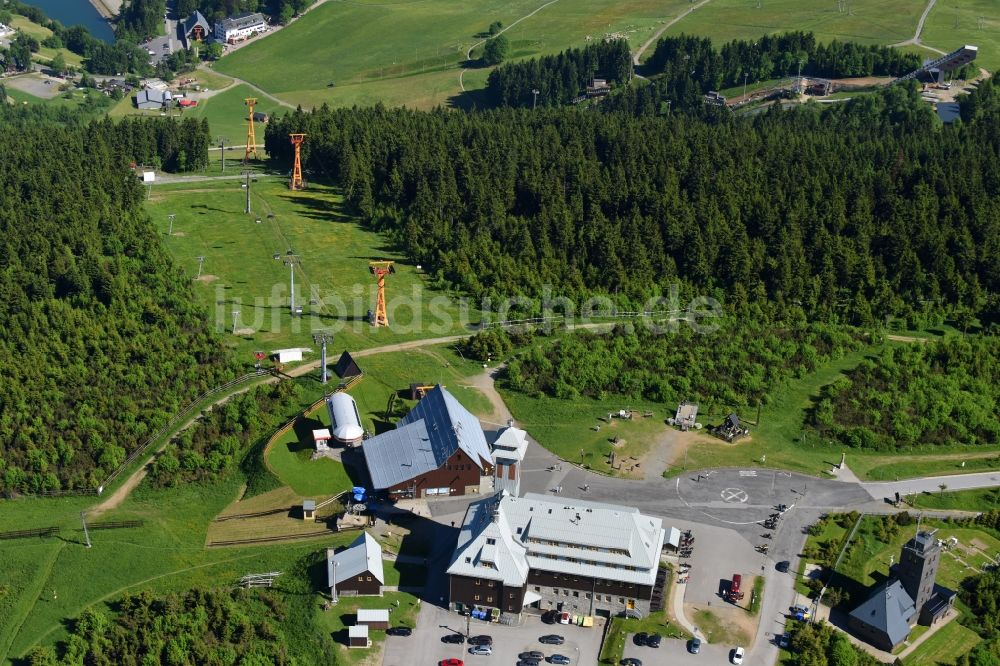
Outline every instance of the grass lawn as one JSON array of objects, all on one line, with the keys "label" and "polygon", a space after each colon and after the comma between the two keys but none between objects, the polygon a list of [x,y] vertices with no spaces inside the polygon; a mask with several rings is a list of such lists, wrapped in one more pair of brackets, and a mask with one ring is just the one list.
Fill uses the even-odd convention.
[{"label": "grass lawn", "polygon": [[[984,451],[980,448],[963,446],[945,447],[927,447],[903,453],[888,453],[853,450],[825,440],[803,426],[806,411],[822,387],[854,367],[867,356],[874,356],[878,347],[868,347],[830,362],[800,380],[793,380],[772,392],[773,401],[762,409],[760,426],[752,426],[756,414],[748,411],[739,415],[751,423],[751,437],[732,445],[721,442],[705,441],[689,448],[686,461],[679,461],[666,472],[668,476],[703,468],[760,464],[761,456],[766,455],[766,466],[816,475],[823,474],[840,461],[841,452],[847,452],[847,464],[861,479],[880,480],[977,471],[1000,468],[1000,458],[995,451]],[[717,414],[699,413],[699,420],[707,424],[718,423],[725,416],[721,411]]]},{"label": "grass lawn", "polygon": [[209,68],[200,68],[190,72],[180,74],[178,78],[187,79],[194,79],[198,85],[207,90],[218,90],[227,86],[233,83],[232,79]]},{"label": "grass lawn", "polygon": [[[245,85],[238,85],[200,101],[197,107],[184,111],[184,116],[200,119],[208,118],[213,144],[218,145],[219,136],[227,138],[227,144],[245,146],[247,131],[247,109],[244,100],[249,97],[258,97],[255,111],[271,114],[279,110],[288,111],[267,98],[259,96],[254,90]],[[258,145],[264,143],[265,124],[257,122],[254,127]],[[243,157],[242,148],[234,157],[232,165],[235,173],[239,173],[236,162]],[[263,157],[263,149],[258,150]]]},{"label": "grass lawn", "polygon": [[911,38],[926,2],[922,0],[883,0],[851,3],[851,13],[838,11],[837,4],[822,0],[761,0],[761,8],[746,0],[713,0],[669,28],[665,34],[672,35],[684,33],[711,37],[716,44],[735,39],[750,39],[767,34],[797,30],[813,31],[821,41],[839,40],[866,43],[890,44]]},{"label": "grass lawn", "polygon": [[[311,11],[305,18],[280,31],[224,57],[214,67],[219,71],[243,78],[291,102],[309,107],[326,102],[336,105],[370,104],[380,100],[387,104],[423,108],[440,105],[459,94],[458,68],[468,49],[481,40],[477,35],[496,19],[508,25],[545,5],[547,0],[515,0],[505,3],[483,0],[457,4],[441,0],[406,1],[388,4],[371,0],[352,3],[328,3]],[[506,34],[511,43],[511,59],[530,57],[585,45],[588,38],[599,39],[612,34],[629,37],[635,45],[645,41],[660,24],[674,17],[688,5],[687,0],[592,0],[584,5],[560,0],[512,27]],[[463,79],[466,90],[475,90],[484,86],[487,70],[469,70]],[[310,44],[308,51],[295,48],[300,44]],[[328,39],[332,31],[338,38]]]},{"label": "grass lawn", "polygon": [[[601,650],[599,661],[603,664],[618,664],[622,657],[625,643],[629,640],[629,635],[641,632],[650,633],[656,633],[668,639],[676,639],[687,640],[692,637],[683,627],[673,622],[666,611],[657,611],[641,619],[616,617],[611,620],[611,624]],[[670,595],[665,589],[665,599]],[[668,574],[669,581],[672,574]]]},{"label": "grass lawn", "polygon": [[149,589],[158,592],[186,590],[193,586],[229,585],[247,572],[286,570],[308,553],[349,542],[356,534],[347,533],[308,543],[248,548],[204,549],[204,542],[210,520],[238,494],[243,480],[236,475],[212,486],[186,485],[174,489],[154,490],[142,486],[117,509],[102,516],[101,520],[145,520],[142,528],[91,532],[92,549],[85,549],[79,528],[81,507],[93,503],[93,498],[66,500],[24,500],[3,503],[0,520],[6,530],[51,525],[63,527],[62,539],[7,541],[0,555],[0,567],[20,572],[12,586],[5,575],[3,584],[12,588],[13,612],[6,616],[0,632],[0,659],[21,656],[37,643],[51,644],[67,636],[65,619],[75,617],[87,606],[113,601],[128,590]]},{"label": "grass lawn", "polygon": [[13,28],[20,30],[29,36],[33,36],[40,41],[52,35],[52,30],[33,22],[26,17],[18,14],[14,14],[9,25]]},{"label": "grass lawn", "polygon": [[[622,476],[643,477],[644,469],[631,469],[632,458],[642,458],[666,430],[664,406],[653,403],[612,398],[601,401],[585,398],[565,400],[545,396],[534,398],[523,393],[506,390],[501,392],[506,403],[517,420],[539,443],[562,458],[578,463],[582,462],[597,471]],[[605,420],[609,413],[628,408],[634,409],[635,417],[630,421],[613,418],[610,423]],[[615,451],[616,469],[611,470],[609,454]],[[654,412],[652,417],[645,419],[642,415],[646,410]],[[620,439],[618,446],[610,442],[616,437]]]},{"label": "grass lawn", "polygon": [[415,627],[416,617],[419,610],[420,601],[411,594],[400,592],[386,592],[380,597],[343,597],[328,611],[321,610],[317,625],[323,630],[329,631],[338,645],[337,664],[356,664],[365,660],[378,650],[378,646],[385,638],[385,631],[370,630],[369,637],[373,644],[371,649],[348,649],[347,628],[355,623],[356,616],[358,609],[390,609],[390,626],[402,626]]},{"label": "grass lawn", "polygon": [[[465,320],[478,321],[478,312],[462,313],[459,299],[430,289],[426,275],[386,242],[381,235],[366,230],[344,205],[337,189],[316,183],[301,192],[289,192],[283,178],[270,177],[251,184],[253,216],[244,215],[245,193],[238,180],[156,186],[146,206],[167,247],[183,271],[194,279],[198,272],[198,256],[205,256],[202,279],[194,283],[195,292],[220,332],[227,332],[227,343],[250,363],[253,351],[297,347],[315,349],[308,359],[317,358],[312,334],[320,329],[335,333],[334,351],[353,350],[405,341],[467,332]],[[396,273],[388,278],[387,297],[391,327],[374,329],[364,319],[375,301],[375,283],[367,263],[376,258],[397,260]],[[281,261],[290,248],[299,257],[295,270],[296,303],[304,307],[304,316],[292,318],[289,313],[289,268]],[[237,328],[251,331],[232,336],[233,310],[240,310]],[[167,238],[168,214],[175,214],[174,234]]]},{"label": "grass lawn", "polygon": [[354,485],[341,462],[326,458],[310,460],[313,449],[310,441],[301,440],[297,429],[293,429],[273,443],[269,451],[267,462],[271,470],[285,483],[304,498],[317,498],[330,496],[349,489]]},{"label": "grass lawn", "polygon": [[764,588],[765,580],[763,576],[755,576],[753,584],[752,593],[747,608],[748,613],[755,615],[759,613],[762,602],[762,597]]},{"label": "grass lawn", "polygon": [[950,509],[983,512],[1000,509],[1000,488],[959,491],[949,491],[912,495],[907,497],[914,507],[924,509]]},{"label": "grass lawn", "polygon": [[[975,64],[992,71],[1000,67],[1000,14],[995,0],[940,0],[931,11],[925,23],[922,35],[922,42],[947,52],[951,52],[965,44],[977,45],[980,49]],[[984,19],[980,29],[980,16]]]},{"label": "grass lawn", "polygon": [[941,664],[953,664],[960,657],[973,649],[982,639],[973,631],[959,623],[958,618],[956,618],[927,639],[922,645],[903,661],[904,666],[937,666]]},{"label": "grass lawn", "polygon": [[709,643],[720,643],[732,645],[748,645],[752,637],[743,630],[723,621],[709,609],[703,609],[693,613],[693,622],[704,634]]}]

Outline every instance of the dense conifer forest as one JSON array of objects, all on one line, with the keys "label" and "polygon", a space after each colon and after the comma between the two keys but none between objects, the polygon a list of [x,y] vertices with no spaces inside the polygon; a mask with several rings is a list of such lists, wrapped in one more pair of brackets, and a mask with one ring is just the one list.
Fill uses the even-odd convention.
[{"label": "dense conifer forest", "polygon": [[199,481],[214,481],[222,476],[242,460],[246,461],[245,471],[251,480],[250,485],[256,487],[261,481],[257,476],[262,460],[248,459],[245,454],[254,445],[270,436],[281,424],[281,415],[290,412],[299,387],[291,380],[275,384],[256,387],[231,399],[203,416],[197,423],[179,433],[168,448],[154,460],[150,475],[153,485],[159,487]]},{"label": "dense conifer forest", "polygon": [[[47,647],[35,648],[23,662],[31,666],[147,664],[209,664],[336,665],[333,642],[328,633],[314,626],[311,596],[300,589],[290,592],[265,589],[195,589],[181,593],[156,596],[147,591],[127,595],[117,603],[113,614],[91,607],[72,623],[72,630],[59,652]],[[297,571],[296,576],[308,581],[305,571]]]},{"label": "dense conifer forest", "polygon": [[[628,42],[624,40],[603,41],[577,49],[569,49],[559,54],[503,65],[490,72],[487,84],[487,94],[492,104],[498,106],[555,106],[568,103],[577,98],[594,77],[604,78],[613,84],[627,83],[631,79],[633,67]],[[532,90],[538,90],[537,100]]]},{"label": "dense conifer forest", "polygon": [[112,121],[64,127],[16,112],[5,112],[0,125],[0,322],[0,491],[33,491],[96,487],[134,448],[190,399],[234,373],[201,309],[194,305],[188,281],[169,259],[141,206],[145,193],[128,164],[162,153],[167,160],[205,160],[207,128],[195,121]]},{"label": "dense conifer forest", "polygon": [[1000,423],[997,419],[997,405],[1000,400],[1000,336],[971,336],[897,348],[887,348],[878,360],[866,360],[844,377],[824,387],[819,401],[810,414],[810,423],[826,436],[831,437],[851,447],[882,450],[905,449],[920,445],[944,445],[963,444],[995,446],[1000,442]]},{"label": "dense conifer forest", "polygon": [[[810,32],[793,32],[779,35],[766,35],[756,40],[733,40],[716,49],[710,39],[683,35],[661,39],[640,70],[649,84],[631,86],[624,95],[611,98],[603,107],[609,110],[642,108],[670,100],[674,110],[697,110],[704,106],[703,97],[705,93],[740,85],[746,80],[752,83],[796,75],[831,78],[877,76],[898,76],[914,70],[922,64],[918,55],[893,48],[836,41],[820,44]],[[491,72],[487,87],[488,99],[495,106],[556,106],[568,103],[578,97],[594,76],[619,84],[630,81],[632,74],[632,56],[624,39],[567,50],[559,54],[504,65]],[[532,91],[538,89],[537,101]]]},{"label": "dense conifer forest", "polygon": [[864,339],[864,332],[844,327],[788,322],[777,326],[758,320],[740,322],[731,319],[712,322],[720,327],[710,334],[702,334],[684,322],[658,330],[640,324],[631,331],[620,325],[610,334],[575,332],[548,346],[534,346],[510,362],[505,373],[505,381],[511,388],[530,394],[542,393],[561,398],[571,398],[583,395],[599,399],[617,395],[673,404],[683,400],[691,400],[710,406],[726,407],[763,404],[769,401],[769,392],[788,378],[804,376],[822,363],[859,347]]},{"label": "dense conifer forest", "polygon": [[282,163],[289,159],[288,131],[307,131],[306,167],[341,183],[348,200],[372,228],[384,232],[441,284],[500,299],[520,292],[539,299],[549,284],[555,295],[579,298],[600,292],[623,306],[639,307],[677,282],[722,297],[738,313],[747,303],[767,301],[802,308],[809,318],[869,326],[891,315],[909,316],[932,303],[946,310],[960,304],[979,314],[1000,287],[1000,111],[996,84],[987,81],[963,106],[963,122],[943,127],[914,87],[900,85],[826,109],[771,110],[755,117],[708,120],[677,114],[667,119],[650,114],[580,112],[574,108],[421,113],[383,108],[299,111],[272,120],[267,129],[267,151]]}]

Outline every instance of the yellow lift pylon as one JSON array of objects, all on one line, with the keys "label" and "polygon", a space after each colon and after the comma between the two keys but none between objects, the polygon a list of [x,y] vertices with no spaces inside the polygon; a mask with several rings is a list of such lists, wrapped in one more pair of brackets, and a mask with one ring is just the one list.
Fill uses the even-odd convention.
[{"label": "yellow lift pylon", "polygon": [[289,133],[290,140],[294,147],[294,161],[291,179],[289,185],[290,189],[295,190],[302,190],[305,186],[302,176],[301,159],[301,153],[300,149],[306,135],[303,133]]},{"label": "yellow lift pylon", "polygon": [[387,275],[394,272],[394,261],[371,261],[369,265],[371,273],[377,277],[377,289],[376,306],[370,323],[375,327],[388,326],[389,324],[386,307],[385,290],[385,280]]},{"label": "yellow lift pylon", "polygon": [[245,103],[248,108],[248,129],[244,163],[248,163],[251,158],[258,159],[258,154],[256,148],[254,113],[254,109],[257,102],[257,98],[245,98]]}]

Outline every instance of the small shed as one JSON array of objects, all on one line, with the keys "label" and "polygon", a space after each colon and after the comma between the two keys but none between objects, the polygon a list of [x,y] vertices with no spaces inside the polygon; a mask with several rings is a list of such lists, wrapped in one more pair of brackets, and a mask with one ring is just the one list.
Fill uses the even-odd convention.
[{"label": "small shed", "polygon": [[304,521],[315,521],[316,507],[316,502],[313,500],[304,500],[302,505],[303,517]]},{"label": "small shed", "polygon": [[681,533],[679,529],[675,527],[671,527],[668,532],[668,536],[665,542],[665,546],[670,548],[675,551],[679,549],[681,538]]},{"label": "small shed", "polygon": [[389,609],[358,609],[356,625],[367,625],[370,629],[383,630],[389,629]]},{"label": "small shed", "polygon": [[369,627],[366,625],[359,625],[348,627],[349,645],[350,648],[367,648],[371,646],[371,642],[369,638]]},{"label": "small shed", "polygon": [[587,97],[597,97],[609,94],[611,89],[606,79],[593,78],[587,87],[585,92]]},{"label": "small shed", "polygon": [[317,451],[324,451],[328,449],[329,440],[333,437],[329,429],[324,428],[322,429],[314,429],[312,432],[315,447]]},{"label": "small shed", "polygon": [[267,113],[255,111],[253,114],[253,118],[254,122],[269,123],[269,116]]},{"label": "small shed", "polygon": [[362,371],[348,351],[344,351],[338,361],[334,368],[334,372],[343,379],[352,377],[362,375]]},{"label": "small shed", "polygon": [[155,182],[155,171],[142,171],[142,179],[143,183],[151,183]]},{"label": "small shed", "polygon": [[674,419],[674,424],[683,430],[687,430],[694,427],[697,419],[698,408],[697,404],[684,401],[679,404]]},{"label": "small shed", "polygon": [[278,362],[283,364],[285,363],[303,361],[302,350],[296,347],[295,349],[286,349],[274,351],[272,355],[275,357]]}]

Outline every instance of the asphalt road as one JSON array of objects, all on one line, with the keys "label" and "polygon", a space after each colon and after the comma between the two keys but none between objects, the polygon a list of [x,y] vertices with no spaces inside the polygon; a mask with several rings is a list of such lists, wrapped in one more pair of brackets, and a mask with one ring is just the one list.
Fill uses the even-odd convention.
[{"label": "asphalt road", "polygon": [[[666,528],[692,529],[695,537],[691,576],[684,601],[697,604],[720,603],[720,584],[736,573],[760,574],[766,578],[759,625],[744,662],[749,666],[772,666],[778,656],[775,637],[783,633],[788,607],[804,601],[794,590],[794,578],[808,527],[827,511],[891,512],[895,510],[884,501],[898,489],[902,493],[937,489],[942,482],[955,489],[1000,485],[1000,472],[884,483],[861,483],[851,480],[822,479],[776,470],[757,468],[705,470],[669,479],[629,480],[603,476],[571,466],[531,440],[522,469],[521,493],[532,492],[633,506],[650,515],[661,517]],[[640,647],[635,655],[647,663],[724,663],[732,646],[704,645],[701,655],[689,655],[682,641],[664,640],[659,651]],[[472,497],[430,502],[432,517],[447,524],[460,521]],[[775,511],[778,504],[788,505],[774,530],[765,530],[760,523]],[[777,572],[774,565],[783,559],[791,562],[789,573]],[[770,547],[766,555],[756,552],[754,547],[765,543]],[[438,608],[445,617],[458,618]]]}]

